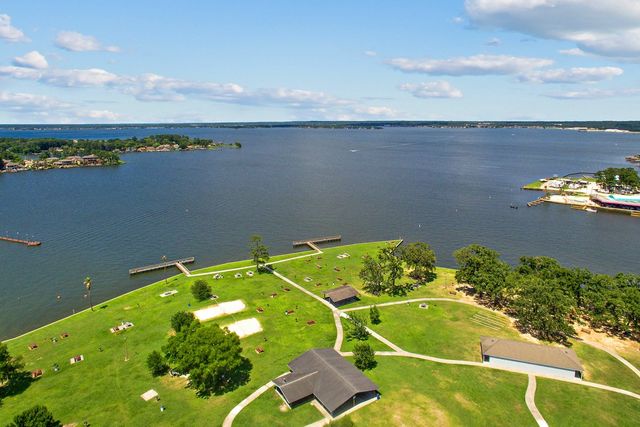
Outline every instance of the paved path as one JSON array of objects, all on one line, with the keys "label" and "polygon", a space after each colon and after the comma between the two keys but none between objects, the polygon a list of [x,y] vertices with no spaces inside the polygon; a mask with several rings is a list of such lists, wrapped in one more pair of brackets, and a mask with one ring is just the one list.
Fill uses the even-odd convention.
[{"label": "paved path", "polygon": [[640,378],[640,370],[630,362],[625,359],[616,352],[605,347],[597,343],[592,342],[583,340],[583,343],[591,346],[606,352],[618,360],[630,369]]},{"label": "paved path", "polygon": [[529,380],[525,396],[525,402],[529,410],[539,426],[542,427],[548,427],[548,424],[543,417],[536,406],[535,402],[536,382],[536,378],[534,374],[529,374],[528,377]]},{"label": "paved path", "polygon": [[274,386],[274,382],[270,381],[267,384],[263,385],[242,401],[232,409],[224,420],[222,426],[225,427],[231,427],[234,420],[237,415],[248,405],[256,399],[265,392]]}]

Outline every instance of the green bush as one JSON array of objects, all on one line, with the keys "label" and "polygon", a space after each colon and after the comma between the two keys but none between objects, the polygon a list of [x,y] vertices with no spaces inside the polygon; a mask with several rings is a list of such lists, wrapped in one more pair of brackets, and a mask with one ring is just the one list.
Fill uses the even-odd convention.
[{"label": "green bush", "polygon": [[207,299],[212,296],[212,291],[210,287],[205,280],[199,279],[192,285],[191,290],[193,295],[198,301],[202,301]]}]

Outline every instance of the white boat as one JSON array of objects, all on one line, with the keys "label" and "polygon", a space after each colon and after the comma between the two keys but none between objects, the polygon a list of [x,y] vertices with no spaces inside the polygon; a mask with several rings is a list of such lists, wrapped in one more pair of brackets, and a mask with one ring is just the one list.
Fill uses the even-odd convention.
[{"label": "white boat", "polygon": [[596,209],[592,207],[589,207],[585,208],[585,211],[593,213],[597,213],[597,209]]}]

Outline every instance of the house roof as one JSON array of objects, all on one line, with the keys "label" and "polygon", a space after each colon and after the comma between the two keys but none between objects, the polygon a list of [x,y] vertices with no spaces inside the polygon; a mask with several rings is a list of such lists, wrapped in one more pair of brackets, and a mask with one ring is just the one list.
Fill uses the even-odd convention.
[{"label": "house roof", "polygon": [[547,366],[564,369],[572,370],[581,372],[584,370],[580,361],[574,351],[570,349],[509,340],[487,337],[481,337],[481,350],[483,355]]},{"label": "house roof", "polygon": [[350,299],[358,296],[359,294],[355,289],[347,285],[343,285],[343,286],[325,291],[323,293],[325,297],[330,299],[334,302],[338,302]]},{"label": "house roof", "polygon": [[292,360],[288,365],[292,372],[273,381],[290,404],[313,394],[331,413],[358,393],[377,391],[379,387],[366,377],[356,368],[339,354],[335,349],[313,349]]}]

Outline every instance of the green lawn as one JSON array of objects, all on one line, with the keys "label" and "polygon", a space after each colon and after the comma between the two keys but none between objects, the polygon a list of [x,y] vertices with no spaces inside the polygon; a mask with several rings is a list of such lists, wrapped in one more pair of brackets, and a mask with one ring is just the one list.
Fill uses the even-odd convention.
[{"label": "green lawn", "polygon": [[419,303],[403,304],[383,307],[379,307],[382,322],[378,325],[370,325],[371,328],[403,349],[412,352],[443,358],[481,361],[480,350],[480,336],[493,336],[501,338],[516,339],[520,336],[516,330],[510,326],[507,317],[489,311],[465,304],[442,301],[428,301],[428,309],[419,308]]},{"label": "green lawn", "polygon": [[543,182],[537,180],[535,181],[530,183],[523,186],[522,189],[529,190],[541,190],[541,185],[542,187]]},{"label": "green lawn", "polygon": [[421,360],[393,357],[379,357],[377,368],[367,372],[367,376],[380,387],[381,399],[361,409],[350,416],[357,426],[467,426],[474,425],[535,426],[535,422],[525,405],[524,398],[528,378],[524,375],[479,368],[444,365]]},{"label": "green lawn", "polygon": [[[436,280],[410,292],[405,296],[374,296],[363,291],[362,282],[358,275],[361,268],[362,257],[366,254],[374,256],[379,249],[387,245],[396,245],[399,241],[389,241],[350,245],[323,249],[324,253],[320,255],[275,265],[277,271],[317,295],[322,296],[322,292],[342,285],[347,284],[359,290],[361,295],[358,301],[343,306],[340,308],[349,308],[357,306],[375,304],[410,298],[433,297],[459,298],[460,294],[455,291],[455,270],[444,268],[438,268]],[[351,257],[338,260],[337,256],[347,252]],[[408,283],[412,280],[406,277],[402,280]],[[311,281],[304,280],[309,277]]]},{"label": "green lawn", "polygon": [[635,392],[640,394],[640,378],[636,375],[629,368],[607,353],[603,351],[583,343],[578,342],[574,342],[572,348],[577,354],[581,360],[585,369],[584,380],[605,384]]},{"label": "green lawn", "polygon": [[640,419],[640,401],[630,397],[606,391],[558,381],[537,378],[536,405],[547,422],[552,426],[610,426],[614,427],[637,426]]},{"label": "green lawn", "polygon": [[254,401],[238,415],[234,421],[234,425],[239,426],[276,426],[289,427],[304,426],[308,424],[322,419],[323,415],[309,402],[300,404],[291,409],[287,406],[277,392],[272,388],[263,394]]},{"label": "green lawn", "polygon": [[[243,299],[247,305],[247,310],[218,320],[222,324],[257,316],[265,331],[242,339],[244,353],[254,364],[249,383],[230,393],[205,399],[197,398],[193,390],[184,388],[184,380],[168,377],[152,378],[146,367],[145,359],[149,352],[162,346],[170,330],[169,319],[175,311],[201,308],[214,302],[195,303],[188,286],[195,280],[179,276],[170,280],[166,287],[163,281],[101,305],[93,312],[87,311],[8,343],[11,353],[24,356],[27,370],[44,369],[44,375],[19,395],[3,398],[0,408],[0,425],[6,424],[17,413],[37,403],[45,404],[64,423],[89,421],[93,425],[210,425],[220,423],[231,408],[261,385],[287,370],[287,362],[312,347],[332,347],[335,339],[335,329],[330,311],[299,291],[283,292],[283,282],[269,274],[262,274],[250,279],[235,279],[230,275],[221,280],[210,281],[220,301]],[[120,335],[110,334],[109,329],[122,321],[132,321],[136,326]],[[143,402],[139,395],[152,388],[159,392],[162,401]],[[175,288],[180,292],[172,297],[160,298],[159,293]],[[83,354],[86,361],[73,365],[69,365],[69,358]],[[26,347],[31,343],[37,343],[39,348],[30,352]],[[266,351],[259,355],[253,350],[259,345]],[[284,310],[295,309],[294,315],[284,316]],[[51,369],[55,362],[61,367],[58,373]],[[316,320],[316,325],[308,326],[306,320]],[[65,339],[58,338],[64,331],[70,335]],[[259,306],[266,310],[260,314],[254,309]],[[125,339],[129,360],[125,362]],[[160,403],[168,409],[160,413]],[[57,343],[52,343],[51,337],[58,337]],[[274,298],[269,297],[272,292],[279,294]]]}]

